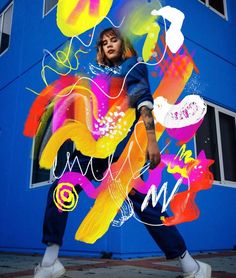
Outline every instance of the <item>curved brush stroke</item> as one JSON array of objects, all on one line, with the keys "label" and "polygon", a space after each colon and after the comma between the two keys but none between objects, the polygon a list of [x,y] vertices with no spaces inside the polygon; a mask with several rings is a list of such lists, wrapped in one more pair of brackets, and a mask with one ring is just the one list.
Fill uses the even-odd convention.
[{"label": "curved brush stroke", "polygon": [[40,167],[48,169],[52,167],[54,159],[56,156],[58,151],[61,146],[66,140],[71,139],[75,143],[76,149],[80,151],[87,156],[101,158],[105,158],[109,156],[114,153],[117,146],[126,136],[135,119],[135,110],[130,108],[125,114],[121,120],[119,124],[120,126],[115,127],[114,130],[110,131],[105,135],[96,141],[93,137],[87,126],[85,124],[78,122],[72,122],[70,121],[66,123],[52,135],[49,141],[43,151],[40,160]]},{"label": "curved brush stroke", "polygon": [[45,88],[36,98],[32,105],[28,116],[25,123],[24,132],[23,132],[25,136],[31,137],[35,136],[42,116],[45,111],[47,106],[60,91],[62,86],[65,87],[70,85],[76,82],[77,78],[73,76],[67,76],[65,77],[61,77],[61,79],[54,82],[50,85]]},{"label": "curved brush stroke", "polygon": [[171,51],[172,53],[176,53],[180,48],[183,45],[184,39],[183,33],[181,31],[182,26],[185,16],[183,12],[175,8],[169,6],[165,6],[158,10],[154,10],[150,13],[154,16],[158,16],[157,15],[164,17],[163,18],[168,20],[171,24],[169,28],[166,33],[166,43]]},{"label": "curved brush stroke", "polygon": [[79,173],[75,172],[67,172],[60,178],[58,184],[67,182],[73,184],[74,186],[79,185],[81,186],[84,191],[87,195],[89,197],[93,199],[97,199],[96,198],[101,190],[102,190],[102,187],[95,188],[95,187],[89,179],[83,175]]},{"label": "curved brush stroke", "polygon": [[198,122],[198,123],[188,126],[181,128],[167,128],[166,130],[169,135],[173,138],[181,142],[179,143],[182,144],[183,144],[189,141],[195,134],[198,129],[201,125],[204,119],[203,119]]},{"label": "curved brush stroke", "polygon": [[157,97],[154,101],[154,115],[156,120],[162,125],[167,128],[180,128],[195,124],[203,119],[207,111],[207,107],[204,101],[200,96],[196,95],[187,95],[180,103],[173,105],[169,104],[165,98],[161,97]]}]

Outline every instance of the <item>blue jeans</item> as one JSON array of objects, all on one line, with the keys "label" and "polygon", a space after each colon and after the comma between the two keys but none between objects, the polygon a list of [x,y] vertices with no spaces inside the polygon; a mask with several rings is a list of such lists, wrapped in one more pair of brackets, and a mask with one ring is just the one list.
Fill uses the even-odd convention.
[{"label": "blue jeans", "polygon": [[[47,203],[44,220],[43,229],[43,237],[42,242],[46,244],[51,243],[57,244],[61,246],[63,242],[63,238],[68,216],[68,212],[64,211],[60,213],[54,202],[53,197],[54,188],[58,185],[56,180],[49,189]],[[160,248],[164,253],[167,259],[171,259],[176,258],[183,254],[186,250],[185,242],[175,226],[155,226],[145,225],[148,231],[154,240]],[[149,201],[149,205],[141,213],[141,206],[146,195],[142,194],[135,190],[133,190],[129,195],[130,200],[133,202],[134,211],[139,217],[143,222],[156,224],[161,223],[160,217],[163,216],[168,217],[167,213],[161,213],[162,206],[158,203],[154,208]],[[107,160],[97,159],[95,169],[102,175],[107,168]],[[85,176],[90,180],[94,179],[92,174],[90,169]],[[83,189],[78,185],[76,185],[75,188],[78,194]],[[84,165],[84,169],[87,167]]]}]

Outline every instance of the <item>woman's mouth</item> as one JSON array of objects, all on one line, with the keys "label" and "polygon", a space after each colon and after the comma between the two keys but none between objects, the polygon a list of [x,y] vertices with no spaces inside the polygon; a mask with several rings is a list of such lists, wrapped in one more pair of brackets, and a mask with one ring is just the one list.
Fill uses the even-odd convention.
[{"label": "woman's mouth", "polygon": [[108,51],[108,54],[111,54],[115,51],[112,49]]}]

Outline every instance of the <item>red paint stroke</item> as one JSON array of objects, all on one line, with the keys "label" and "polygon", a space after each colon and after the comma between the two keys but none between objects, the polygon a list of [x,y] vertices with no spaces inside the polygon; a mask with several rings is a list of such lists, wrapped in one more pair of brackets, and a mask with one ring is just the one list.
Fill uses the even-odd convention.
[{"label": "red paint stroke", "polygon": [[63,76],[58,80],[47,86],[37,97],[32,105],[24,127],[24,135],[29,137],[33,137],[35,136],[39,126],[41,118],[46,109],[48,105],[61,90],[66,87],[70,85],[72,85],[79,79],[77,78],[78,77],[66,75],[68,76]]},{"label": "red paint stroke", "polygon": [[[160,70],[160,74],[162,75],[166,73],[173,75],[178,75],[181,77],[186,68],[188,63],[179,57],[183,54],[189,57],[193,65],[194,69],[196,73],[199,73],[199,70],[193,60],[191,55],[185,45],[183,45],[180,49],[175,55],[167,48],[166,50],[167,58],[163,59],[159,64]],[[157,43],[154,49],[157,53],[156,59],[158,63],[159,61],[163,55],[163,54],[158,44]],[[163,46],[165,47],[165,39],[163,34],[160,38],[161,41]],[[174,62],[174,67],[170,73],[169,68],[169,67],[172,62]]]},{"label": "red paint stroke", "polygon": [[[200,213],[199,209],[195,202],[195,198],[198,191],[210,189],[214,180],[213,175],[209,170],[209,166],[215,161],[207,159],[203,151],[198,155],[197,160],[187,163],[187,167],[189,180],[189,186],[188,190],[175,194],[173,198],[170,203],[170,208],[173,214],[174,215],[163,219],[163,225],[169,226],[179,224],[185,222],[192,221],[198,218]],[[198,163],[195,162],[198,161]]]},{"label": "red paint stroke", "polygon": [[[182,77],[187,65],[186,61],[182,60],[183,59],[178,59],[178,61],[179,62],[175,63],[175,67],[172,73],[171,71],[170,74],[177,74]],[[178,53],[177,51],[178,54],[174,56],[172,52],[170,51],[168,47],[167,48],[167,54],[171,61],[170,63],[174,61],[177,55],[178,58],[179,51]],[[166,43],[165,44],[165,40],[163,34],[160,38],[163,45],[164,47]]]}]

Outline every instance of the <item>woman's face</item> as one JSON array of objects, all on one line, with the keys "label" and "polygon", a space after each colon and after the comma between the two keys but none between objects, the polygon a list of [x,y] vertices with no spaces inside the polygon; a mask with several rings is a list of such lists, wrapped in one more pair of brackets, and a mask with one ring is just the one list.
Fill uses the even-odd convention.
[{"label": "woman's face", "polygon": [[102,38],[102,48],[107,59],[114,65],[119,65],[122,59],[122,41],[116,36],[114,32],[110,31],[112,32],[105,33]]}]

